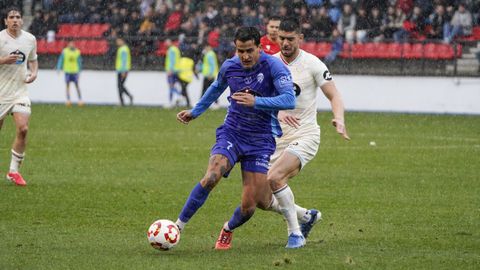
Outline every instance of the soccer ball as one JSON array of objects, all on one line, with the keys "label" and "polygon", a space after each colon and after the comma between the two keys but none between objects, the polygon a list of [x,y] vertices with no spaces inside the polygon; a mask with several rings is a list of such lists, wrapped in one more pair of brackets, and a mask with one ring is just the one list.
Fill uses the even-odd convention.
[{"label": "soccer ball", "polygon": [[179,242],[180,238],[180,232],[176,224],[169,220],[161,219],[154,222],[149,228],[147,234],[147,238],[151,246],[156,249],[163,250],[168,250],[174,247]]}]

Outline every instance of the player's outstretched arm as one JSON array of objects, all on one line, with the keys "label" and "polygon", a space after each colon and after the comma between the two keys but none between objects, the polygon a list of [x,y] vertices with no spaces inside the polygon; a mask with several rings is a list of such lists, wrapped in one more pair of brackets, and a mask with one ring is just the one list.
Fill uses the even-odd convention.
[{"label": "player's outstretched arm", "polygon": [[183,110],[177,114],[177,120],[182,123],[185,124],[187,124],[194,119],[190,110]]},{"label": "player's outstretched arm", "polygon": [[322,91],[325,95],[330,101],[334,118],[332,121],[332,125],[336,128],[337,133],[341,135],[345,140],[350,140],[345,124],[344,117],[344,107],[342,98],[333,81],[331,81],[321,86]]},{"label": "player's outstretched arm", "polygon": [[26,83],[32,83],[37,78],[38,70],[38,61],[36,60],[32,61],[30,61],[28,62],[29,70],[29,74],[25,80]]},{"label": "player's outstretched arm", "polygon": [[350,138],[348,135],[344,121],[343,121],[339,119],[332,119],[332,125],[335,127],[338,134],[342,135],[343,138],[347,140],[350,140]]}]

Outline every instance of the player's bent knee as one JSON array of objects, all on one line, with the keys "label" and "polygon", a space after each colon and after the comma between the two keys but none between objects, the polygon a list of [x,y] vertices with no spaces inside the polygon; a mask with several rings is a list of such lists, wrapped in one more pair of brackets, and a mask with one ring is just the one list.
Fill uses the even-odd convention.
[{"label": "player's bent knee", "polygon": [[27,135],[28,131],[28,127],[27,125],[23,125],[19,127],[18,126],[17,133],[18,135],[22,137],[25,137]]},{"label": "player's bent knee", "polygon": [[274,191],[282,187],[286,184],[286,179],[283,174],[276,172],[272,172],[274,173],[269,173],[267,177],[267,180],[272,190]]},{"label": "player's bent knee", "polygon": [[205,188],[212,190],[218,183],[221,179],[222,175],[220,173],[213,171],[207,171],[207,173],[201,181],[201,185]]},{"label": "player's bent knee", "polygon": [[257,207],[263,210],[267,210],[268,209],[270,205],[271,199],[267,199],[269,200],[263,200],[258,202]]}]

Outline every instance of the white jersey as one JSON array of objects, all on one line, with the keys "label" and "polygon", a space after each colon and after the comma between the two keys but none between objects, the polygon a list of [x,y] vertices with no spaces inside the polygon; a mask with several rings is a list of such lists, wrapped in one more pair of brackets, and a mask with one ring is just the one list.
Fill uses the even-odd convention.
[{"label": "white jersey", "polygon": [[[293,115],[300,119],[300,128],[298,129],[293,128],[286,124],[281,123],[283,133],[287,136],[292,133],[302,133],[302,130],[308,130],[309,132],[313,130],[320,130],[317,121],[317,98],[318,88],[330,81],[332,81],[332,78],[328,69],[324,63],[317,57],[305,51],[300,49],[299,54],[295,60],[290,63],[284,62],[288,67],[292,75],[292,80],[299,87],[295,91],[297,96],[295,109],[287,111],[288,113]],[[274,56],[281,58],[280,52]]]},{"label": "white jersey", "polygon": [[[316,156],[320,142],[320,128],[317,122],[317,98],[318,88],[332,79],[326,65],[315,56],[300,49],[300,52],[296,59],[289,64],[284,62],[288,67],[291,72],[293,81],[295,85],[296,99],[296,108],[287,112],[299,118],[300,126],[298,129],[292,127],[284,123],[280,123],[282,128],[283,136],[276,139],[276,151],[271,157],[271,162],[274,162],[286,151],[298,157],[302,168]],[[275,56],[281,58],[280,53],[275,54]]]},{"label": "white jersey", "polygon": [[17,100],[25,100],[28,96],[27,86],[26,85],[25,80],[27,76],[27,61],[33,61],[37,59],[36,46],[36,38],[31,34],[22,30],[20,35],[15,38],[8,34],[7,29],[0,31],[0,57],[4,57],[15,53],[18,57],[17,63],[11,64],[0,64],[0,104],[17,102]]}]

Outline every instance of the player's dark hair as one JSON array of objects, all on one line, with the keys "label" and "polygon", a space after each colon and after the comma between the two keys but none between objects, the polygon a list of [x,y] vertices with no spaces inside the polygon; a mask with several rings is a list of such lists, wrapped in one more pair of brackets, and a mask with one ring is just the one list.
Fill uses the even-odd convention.
[{"label": "player's dark hair", "polygon": [[8,18],[8,14],[13,11],[18,12],[22,18],[22,13],[21,9],[17,8],[19,7],[13,6],[11,6],[5,9],[4,10],[4,19],[7,19]]},{"label": "player's dark hair", "polygon": [[261,37],[260,33],[258,29],[254,27],[239,27],[235,34],[234,42],[236,43],[237,40],[242,42],[246,42],[250,40],[253,40],[255,45],[259,46],[260,44],[260,37]]},{"label": "player's dark hair", "polygon": [[287,32],[295,32],[301,34],[300,24],[299,23],[297,19],[290,17],[281,21],[279,28],[279,30]]},{"label": "player's dark hair", "polygon": [[269,21],[281,21],[282,19],[282,17],[278,15],[270,15],[268,18],[267,24]]}]

